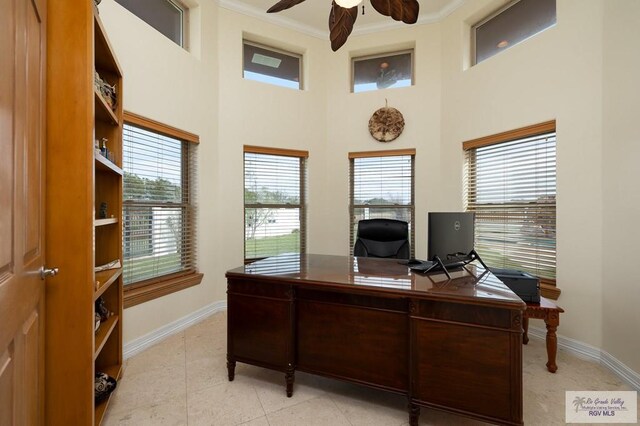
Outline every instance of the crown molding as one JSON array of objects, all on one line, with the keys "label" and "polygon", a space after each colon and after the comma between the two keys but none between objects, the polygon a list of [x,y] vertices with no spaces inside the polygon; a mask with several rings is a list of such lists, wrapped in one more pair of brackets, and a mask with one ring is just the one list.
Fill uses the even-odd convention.
[{"label": "crown molding", "polygon": [[324,39],[328,37],[328,32],[318,30],[310,26],[302,24],[294,20],[285,17],[281,15],[271,14],[267,14],[265,11],[236,0],[217,0],[220,7],[248,16],[276,25],[294,30],[317,38]]},{"label": "crown molding", "polygon": [[[265,11],[258,8],[236,0],[218,0],[219,6],[223,8],[279,26],[294,30],[307,35],[322,39],[327,39],[328,35],[328,30],[320,30],[283,16],[275,14],[267,14]],[[448,16],[465,3],[465,0],[456,0],[438,12],[429,14],[423,14],[419,15],[416,25],[430,24],[439,22]],[[357,36],[382,31],[398,29],[406,27],[406,25],[392,20],[391,21],[382,23],[365,25],[354,28],[352,35]]]},{"label": "crown molding", "polygon": [[[415,25],[433,24],[441,21],[452,13],[457,9],[464,4],[465,0],[456,0],[436,13],[426,14],[420,14]],[[407,28],[407,25],[397,21],[389,20],[391,21],[374,24],[365,25],[358,27],[356,21],[356,25],[351,35],[357,36],[378,32],[398,29]]]}]

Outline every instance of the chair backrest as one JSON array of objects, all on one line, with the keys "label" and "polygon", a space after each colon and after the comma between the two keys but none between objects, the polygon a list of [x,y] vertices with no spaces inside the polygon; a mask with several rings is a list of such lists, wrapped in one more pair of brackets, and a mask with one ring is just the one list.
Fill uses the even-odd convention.
[{"label": "chair backrest", "polygon": [[389,219],[368,219],[359,221],[356,241],[354,245],[354,256],[410,259],[410,248],[408,227],[408,223],[404,221]]}]

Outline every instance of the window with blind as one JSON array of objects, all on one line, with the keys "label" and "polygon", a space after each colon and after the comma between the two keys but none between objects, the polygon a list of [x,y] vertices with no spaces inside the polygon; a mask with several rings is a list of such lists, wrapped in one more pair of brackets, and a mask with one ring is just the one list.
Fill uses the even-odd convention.
[{"label": "window with blind", "polygon": [[123,130],[123,168],[124,174],[123,199],[123,274],[126,294],[129,288],[138,288],[156,284],[165,280],[177,279],[184,282],[184,276],[198,275],[196,269],[196,219],[195,188],[197,144],[179,138],[168,133],[172,129],[167,127],[167,133],[127,122]]},{"label": "window with blind", "polygon": [[244,146],[244,202],[245,224],[245,260],[249,261],[286,253],[297,253],[304,254],[306,250],[306,211],[305,206],[306,160],[309,154],[305,151],[286,150]]},{"label": "window with blind", "polygon": [[412,257],[414,255],[415,237],[414,219],[415,215],[414,202],[414,168],[415,150],[400,150],[395,151],[360,152],[349,153],[350,165],[350,237],[349,241],[351,254],[356,240],[358,221],[365,219],[383,218],[400,220],[408,222],[410,231],[410,240]]},{"label": "window with blind", "polygon": [[467,210],[475,212],[475,248],[486,263],[492,267],[523,270],[541,278],[541,283],[555,285],[556,269],[556,145],[555,122],[550,122],[480,140],[467,142],[464,145],[466,156],[465,179],[465,202]]}]

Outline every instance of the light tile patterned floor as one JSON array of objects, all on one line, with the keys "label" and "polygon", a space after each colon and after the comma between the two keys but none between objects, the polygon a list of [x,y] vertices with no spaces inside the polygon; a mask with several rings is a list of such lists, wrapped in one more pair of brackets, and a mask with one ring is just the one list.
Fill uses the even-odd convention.
[{"label": "light tile patterned floor", "polygon": [[[118,425],[153,426],[180,425],[315,426],[404,426],[408,424],[407,402],[403,397],[350,384],[297,372],[293,398],[286,398],[283,374],[260,368],[238,363],[234,382],[228,382],[226,366],[226,313],[218,313],[129,359],[103,422],[105,426]],[[565,390],[631,390],[606,369],[594,363],[576,358],[560,351],[558,355],[559,372],[553,375],[545,370],[546,354],[544,341],[533,339],[523,348],[524,420],[526,425],[564,425],[564,412]],[[457,416],[421,408],[420,425],[478,425],[483,423]]]}]

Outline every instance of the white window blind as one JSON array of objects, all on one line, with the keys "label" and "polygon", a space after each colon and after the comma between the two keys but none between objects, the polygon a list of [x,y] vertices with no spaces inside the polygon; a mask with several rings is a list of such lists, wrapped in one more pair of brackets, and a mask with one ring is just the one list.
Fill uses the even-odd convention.
[{"label": "white window blind", "polygon": [[405,221],[409,223],[411,251],[413,257],[415,244],[414,215],[414,163],[415,153],[412,149],[402,153],[392,151],[386,152],[378,152],[350,153],[350,253],[353,249],[357,234],[358,221],[365,219],[384,218]]},{"label": "white window blind", "polygon": [[492,267],[522,270],[534,274],[548,283],[555,283],[556,270],[556,131],[534,136],[524,137],[511,141],[466,149],[465,188],[465,201],[467,210],[475,212],[475,248],[485,262]]},{"label": "white window blind", "polygon": [[123,164],[124,174],[123,197],[123,254],[124,281],[125,285],[156,279],[170,274],[192,272],[196,270],[196,255],[195,238],[196,214],[195,199],[196,153],[197,145],[135,126],[126,123],[123,132]]},{"label": "white window blind", "polygon": [[306,182],[306,152],[297,153],[281,151],[288,155],[270,154],[259,152],[252,152],[250,147],[245,147],[244,160],[244,200],[245,222],[245,260],[252,260],[287,253],[306,253],[305,188]]}]

